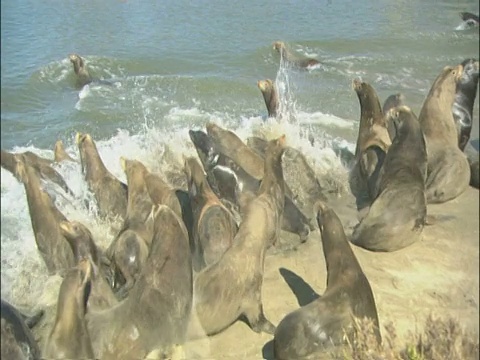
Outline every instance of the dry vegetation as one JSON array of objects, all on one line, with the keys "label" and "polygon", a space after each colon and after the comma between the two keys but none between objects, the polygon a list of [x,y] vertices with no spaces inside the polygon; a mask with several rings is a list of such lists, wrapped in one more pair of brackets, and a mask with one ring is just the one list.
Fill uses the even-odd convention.
[{"label": "dry vegetation", "polygon": [[356,325],[356,334],[352,343],[332,357],[337,360],[471,360],[479,360],[479,342],[478,335],[463,330],[458,322],[451,318],[444,320],[440,318],[435,319],[431,314],[426,320],[423,333],[410,333],[408,344],[397,344],[397,338],[393,322],[386,325],[383,334],[383,342],[380,346],[375,339],[372,322],[368,320],[358,321]]}]

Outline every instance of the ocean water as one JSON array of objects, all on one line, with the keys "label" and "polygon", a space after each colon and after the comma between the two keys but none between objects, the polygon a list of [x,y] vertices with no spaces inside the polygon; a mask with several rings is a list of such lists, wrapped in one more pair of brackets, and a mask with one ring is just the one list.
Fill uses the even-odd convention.
[{"label": "ocean water", "polygon": [[[303,150],[318,176],[335,176],[340,186],[345,184],[347,172],[331,148],[335,144],[354,149],[360,111],[357,97],[351,87],[352,79],[360,77],[374,86],[382,101],[392,93],[401,92],[417,114],[433,80],[444,66],[457,64],[466,58],[479,56],[479,30],[459,30],[461,11],[479,12],[477,1],[390,0],[342,1],[196,1],[94,1],[74,2],[60,1],[6,0],[1,2],[1,141],[3,149],[16,152],[29,150],[52,159],[55,140],[62,139],[69,155],[79,158],[74,139],[77,131],[90,133],[96,142],[103,161],[112,173],[125,181],[119,162],[119,156],[141,160],[153,171],[162,171],[181,166],[182,155],[196,155],[187,130],[202,128],[207,121],[213,121],[237,132],[241,138],[260,133],[271,137],[286,133],[289,144]],[[1,174],[1,288],[3,297],[15,304],[32,307],[44,297],[45,304],[56,300],[49,288],[59,285],[57,276],[49,278],[36,249],[23,185],[2,168]],[[113,237],[109,225],[97,219],[95,206],[77,163],[55,165],[75,194],[72,198],[53,187],[49,188],[59,208],[69,219],[82,221],[91,229],[98,244],[105,248]],[[282,39],[294,52],[317,58],[322,64],[306,72],[280,67],[279,55],[272,49],[272,42]],[[267,78],[275,79],[284,99],[281,123],[266,118],[266,108],[256,81]],[[74,52],[83,56],[91,74],[112,84],[92,83],[81,89],[74,88],[75,78],[67,55]],[[314,147],[306,140],[309,134],[316,138]],[[478,99],[473,113],[478,124]],[[85,199],[90,200],[88,209],[83,206]]]}]

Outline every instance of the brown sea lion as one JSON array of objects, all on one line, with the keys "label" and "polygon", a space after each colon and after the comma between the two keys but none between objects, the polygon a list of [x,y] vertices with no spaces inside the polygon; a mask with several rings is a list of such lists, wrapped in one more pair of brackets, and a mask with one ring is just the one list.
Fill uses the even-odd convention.
[{"label": "brown sea lion", "polygon": [[181,220],[167,205],[157,205],[158,209],[154,214],[154,235],[149,255],[141,274],[127,298],[118,305],[111,309],[98,312],[92,312],[87,315],[89,328],[93,343],[96,358],[107,359],[143,359],[147,354],[156,349],[167,350],[174,344],[182,344],[185,340],[185,336],[191,313],[193,292],[192,267],[187,231]]},{"label": "brown sea lion", "polygon": [[153,203],[159,205],[166,205],[170,207],[179,217],[182,217],[182,208],[175,189],[169,184],[158,174],[153,173],[149,172],[149,173],[145,175],[144,179],[148,193]]},{"label": "brown sea lion", "polygon": [[387,152],[391,142],[387,127],[377,94],[374,88],[369,84],[358,79],[352,80],[352,87],[355,91],[360,102],[361,112],[359,128],[355,153],[356,162],[350,173],[349,180],[351,190],[356,199],[358,211],[368,207],[377,196],[378,188],[378,176]]},{"label": "brown sea lion", "polygon": [[90,293],[91,279],[91,264],[89,260],[83,258],[76,267],[71,269],[66,275],[60,287],[57,306],[57,312],[55,323],[47,341],[44,352],[44,357],[48,359],[93,359],[94,355],[90,336],[86,325],[85,316],[87,309],[87,304]]},{"label": "brown sea lion", "polygon": [[94,195],[98,206],[100,216],[104,218],[113,219],[117,217],[124,219],[126,214],[128,192],[127,185],[118,180],[115,176],[111,174],[105,166],[99,154],[95,143],[89,134],[76,133],[76,140],[79,150],[82,170],[89,188]]},{"label": "brown sea lion", "polygon": [[275,327],[264,315],[261,297],[261,291],[263,280],[265,251],[268,247],[276,242],[280,233],[281,218],[285,201],[283,173],[281,161],[286,139],[284,135],[277,139],[270,141],[266,154],[264,165],[265,175],[256,196],[248,205],[242,222],[230,248],[226,251],[219,261],[204,269],[197,276],[194,284],[195,300],[195,306],[199,321],[207,335],[212,335],[221,331],[236,321],[241,315],[245,316],[251,328],[256,332],[264,332],[273,334]]},{"label": "brown sea lion", "polygon": [[459,149],[464,151],[465,147],[470,139],[470,135],[473,123],[473,111],[479,80],[479,61],[474,59],[467,59],[462,62],[463,70],[461,75],[456,84],[456,93],[454,103],[452,108],[453,116],[457,131]]},{"label": "brown sea lion", "polygon": [[41,178],[45,180],[50,181],[56,184],[62,188],[65,192],[69,194],[73,194],[73,193],[66,183],[63,177],[52,167],[53,161],[44,158],[39,156],[32,152],[28,151],[21,153],[11,153],[1,149],[1,166],[10,172],[14,175],[16,174],[17,159],[14,157],[21,154],[29,166],[33,167]]},{"label": "brown sea lion", "polygon": [[441,203],[455,198],[465,191],[469,184],[470,176],[470,168],[466,157],[458,147],[458,136],[452,111],[455,100],[457,83],[461,80],[463,72],[463,64],[454,67],[448,66],[443,69],[434,82],[424,102],[418,117],[422,130],[425,135],[428,157],[428,165],[426,185],[427,203]]},{"label": "brown sea lion", "polygon": [[189,188],[189,192],[194,219],[193,234],[193,239],[195,247],[193,255],[194,270],[199,271],[206,266],[213,264],[220,259],[220,258],[231,245],[232,241],[238,230],[238,227],[232,215],[213,192],[208,183],[205,175],[201,166],[194,157],[184,158],[185,171]]},{"label": "brown sea lion", "polygon": [[268,117],[276,117],[278,112],[279,104],[278,95],[276,87],[273,81],[269,79],[260,80],[256,83],[258,87],[262,93],[268,113]]},{"label": "brown sea lion", "polygon": [[384,102],[382,109],[383,114],[385,114],[392,108],[404,105],[405,97],[402,93],[397,93],[389,96]]},{"label": "brown sea lion", "polygon": [[126,217],[122,228],[118,235],[112,242],[107,251],[107,255],[112,261],[118,276],[122,276],[125,281],[124,285],[118,290],[118,297],[123,298],[133,286],[135,281],[139,276],[148,256],[148,250],[152,240],[153,234],[153,218],[150,216],[154,205],[147,190],[147,188],[144,178],[149,172],[147,168],[140,162],[135,160],[129,160],[122,157],[120,159],[121,166],[126,175],[128,186],[128,197]]},{"label": "brown sea lion", "polygon": [[65,150],[64,145],[62,140],[57,140],[54,147],[54,161],[58,163],[66,160],[69,161],[76,162],[76,160],[71,157]]},{"label": "brown sea lion", "polygon": [[[296,195],[295,201],[308,217],[315,217],[313,207],[316,201],[320,200],[325,201],[327,200],[325,193],[314,171],[303,153],[295,148],[288,146],[285,150],[283,157],[282,163],[285,181]],[[258,137],[249,137],[246,141],[247,145],[263,157],[265,152],[268,141]]]},{"label": "brown sea lion", "polygon": [[87,70],[83,59],[77,54],[70,54],[69,59],[73,66],[74,71],[77,78],[76,77],[76,82],[75,84],[77,88],[82,88],[83,86],[92,82],[92,78]]},{"label": "brown sea lion", "polygon": [[[3,299],[1,299],[1,359],[30,359],[35,360],[41,358],[41,351],[30,329],[32,327],[27,322],[24,315],[13,306]],[[35,317],[40,318],[37,314]],[[34,321],[38,322],[39,318]],[[43,316],[43,312],[41,312],[41,316]]]},{"label": "brown sea lion", "polygon": [[465,23],[467,27],[471,27],[472,28],[476,27],[478,28],[480,23],[479,18],[479,16],[469,12],[460,12],[460,16]]},{"label": "brown sea lion", "polygon": [[427,155],[425,139],[418,121],[414,113],[406,106],[391,109],[387,115],[387,120],[392,121],[396,129],[396,135],[386,157],[379,177],[378,196],[371,206],[367,215],[354,230],[351,241],[356,245],[372,251],[393,251],[401,249],[419,240],[426,220],[427,213],[425,193],[425,181],[427,169]]},{"label": "brown sea lion", "polygon": [[312,58],[302,57],[292,53],[287,48],[284,42],[277,41],[273,43],[273,48],[281,55],[281,59],[287,64],[294,67],[301,68],[308,68],[320,64],[318,60]]},{"label": "brown sea lion", "polygon": [[[215,151],[220,153],[232,160],[250,176],[256,180],[262,180],[264,173],[263,162],[263,158],[246,145],[234,132],[224,129],[210,121],[206,126],[207,132],[211,138],[215,147]],[[285,206],[282,222],[282,229],[299,235],[302,242],[306,241],[309,234],[314,228],[310,221],[304,213],[293,200],[295,196],[292,193],[291,189],[286,184],[285,193],[286,193]],[[245,181],[251,184],[252,181]]]},{"label": "brown sea lion", "polygon": [[370,318],[373,322],[376,339],[380,344],[381,340],[378,317],[375,301],[371,287],[361,267],[346,238],[342,224],[335,212],[324,204],[319,201],[317,220],[321,235],[322,244],[327,270],[327,286],[323,295],[319,298],[284,317],[277,326],[273,340],[274,354],[276,360],[292,359],[330,359],[332,348],[345,343],[345,334],[352,344],[355,319]]},{"label": "brown sea lion", "polygon": [[71,247],[77,264],[86,259],[90,261],[92,269],[91,280],[91,291],[88,303],[88,310],[99,310],[109,308],[118,303],[109,284],[112,276],[109,264],[101,252],[96,245],[93,239],[93,235],[87,227],[78,221],[62,221],[59,225],[63,235],[69,243]]},{"label": "brown sea lion", "polygon": [[28,161],[24,155],[20,154],[15,156],[17,160],[16,171],[16,175],[24,184],[31,221],[33,231],[38,249],[46,265],[49,274],[62,273],[74,265],[74,259],[72,251],[68,243],[61,233],[58,223],[66,219],[60,211],[56,207],[48,193],[43,190],[40,183],[40,179],[34,168],[28,164]]}]

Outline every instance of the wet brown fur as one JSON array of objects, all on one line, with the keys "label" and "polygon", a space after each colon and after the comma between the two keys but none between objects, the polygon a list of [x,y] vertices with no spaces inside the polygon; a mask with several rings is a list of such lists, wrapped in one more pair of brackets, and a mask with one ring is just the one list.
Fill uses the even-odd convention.
[{"label": "wet brown fur", "polygon": [[59,224],[62,233],[71,246],[77,265],[82,261],[86,259],[90,261],[92,269],[91,280],[91,292],[88,303],[88,310],[99,310],[109,308],[118,303],[111,288],[106,280],[107,274],[104,272],[111,269],[103,263],[104,256],[98,248],[93,240],[93,236],[89,229],[81,223],[76,221],[64,221]]},{"label": "wet brown fur", "polygon": [[284,42],[277,41],[273,43],[273,48],[280,54],[282,59],[288,64],[295,67],[301,68],[305,68],[320,64],[318,60],[311,58],[301,57],[293,53],[287,49]]},{"label": "wet brown fur", "polygon": [[383,112],[375,89],[369,84],[358,79],[353,79],[352,86],[356,93],[360,104],[361,112],[359,128],[355,153],[355,164],[350,173],[349,181],[352,192],[356,198],[357,202],[357,208],[360,210],[366,207],[370,206],[371,202],[376,198],[378,190],[378,175],[391,142]]},{"label": "wet brown fur", "polygon": [[238,227],[232,215],[215,194],[208,183],[202,167],[194,157],[184,158],[184,165],[189,191],[194,219],[193,232],[194,251],[193,256],[193,262],[195,270],[199,271],[206,266],[213,264],[220,259],[220,258],[231,245],[234,237],[238,231]]},{"label": "wet brown fur", "polygon": [[268,113],[268,117],[276,117],[277,115],[279,104],[278,99],[278,95],[276,87],[273,81],[269,79],[257,81],[257,85],[261,92],[263,96]]},{"label": "wet brown fur", "polygon": [[346,238],[342,224],[335,212],[319,201],[317,219],[321,235],[322,246],[325,258],[327,270],[327,287],[323,295],[309,304],[288,314],[279,324],[274,335],[274,355],[276,360],[313,358],[318,359],[322,352],[328,356],[333,346],[342,345],[345,341],[345,333],[351,342],[354,334],[354,319],[366,317],[372,319],[377,342],[381,342],[378,317],[374,296],[368,280],[365,275]]},{"label": "wet brown fur", "polygon": [[54,161],[58,163],[66,160],[69,161],[76,162],[76,160],[71,157],[65,150],[64,145],[62,140],[57,140],[54,147]]},{"label": "wet brown fur", "polygon": [[50,196],[42,189],[39,176],[33,167],[29,165],[24,155],[19,154],[15,156],[17,160],[16,173],[17,177],[23,182],[26,194],[32,227],[38,250],[46,265],[49,274],[62,273],[74,265],[74,259],[72,251],[68,243],[61,233],[59,226],[59,222],[66,219],[61,212],[57,209]]},{"label": "wet brown fur", "polygon": [[100,216],[104,218],[114,219],[118,216],[125,220],[127,206],[128,190],[126,185],[120,181],[113,175],[108,170],[105,166],[99,154],[95,143],[89,134],[85,134],[77,133],[76,138],[76,142],[79,148],[81,164],[85,179],[97,202]]},{"label": "wet brown fur", "polygon": [[372,251],[393,251],[401,249],[419,240],[426,220],[427,213],[425,191],[425,181],[427,169],[427,154],[424,136],[415,114],[406,106],[391,109],[387,115],[390,121],[394,122],[396,129],[396,135],[386,157],[379,178],[378,196],[371,206],[368,213],[354,231],[352,235],[352,243]]},{"label": "wet brown fur", "polygon": [[458,147],[457,132],[453,116],[452,109],[455,99],[457,83],[461,77],[463,69],[462,64],[454,67],[447,66],[443,69],[434,82],[423,104],[418,120],[425,135],[428,157],[428,166],[426,184],[427,203],[441,203],[455,198],[465,191],[468,186],[470,178],[470,168],[466,157]]},{"label": "wet brown fur", "polygon": [[77,267],[71,269],[66,275],[60,287],[57,306],[57,312],[55,323],[45,346],[44,357],[48,359],[93,359],[94,355],[90,336],[85,321],[85,317],[90,289],[91,263],[87,260],[82,260]]},{"label": "wet brown fur", "polygon": [[73,66],[75,75],[77,76],[76,83],[76,87],[80,88],[89,83],[93,81],[87,69],[86,68],[84,61],[78,54],[70,54],[69,59]]},{"label": "wet brown fur", "polygon": [[164,205],[157,205],[158,209],[154,215],[154,234],[149,256],[140,276],[126,299],[114,308],[100,312],[88,313],[88,325],[92,338],[96,358],[107,359],[143,359],[147,354],[156,349],[169,347],[173,344],[180,344],[184,342],[192,306],[193,286],[191,260],[187,231],[180,218],[168,207]]},{"label": "wet brown fur", "polygon": [[266,154],[265,165],[265,175],[255,198],[249,204],[243,220],[231,246],[218,262],[206,268],[199,273],[194,284],[196,302],[195,305],[198,318],[206,334],[212,335],[221,331],[233,323],[241,316],[245,316],[251,328],[256,332],[262,331],[268,333],[273,334],[275,327],[264,315],[261,297],[261,291],[263,279],[265,254],[267,247],[276,241],[279,235],[282,214],[285,200],[283,175],[281,159],[285,146],[285,135],[278,139],[270,141]]}]

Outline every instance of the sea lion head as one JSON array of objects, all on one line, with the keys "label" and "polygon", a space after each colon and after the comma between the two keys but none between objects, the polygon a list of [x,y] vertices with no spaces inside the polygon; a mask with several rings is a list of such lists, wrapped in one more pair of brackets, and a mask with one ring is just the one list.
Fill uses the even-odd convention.
[{"label": "sea lion head", "polygon": [[200,188],[203,184],[203,182],[206,176],[202,167],[199,163],[196,158],[192,157],[184,157],[184,169],[187,179],[188,186],[190,195],[193,197],[197,196],[197,195],[201,189]]},{"label": "sea lion head", "polygon": [[416,116],[408,106],[402,105],[401,106],[395,107],[389,110],[385,116],[386,120],[388,124],[392,124],[394,129],[394,134],[392,138],[392,142],[397,136],[401,137],[409,134],[413,128],[420,132],[420,124],[418,121]]},{"label": "sea lion head", "polygon": [[89,229],[84,225],[77,221],[62,221],[59,223],[59,227],[62,234],[69,243],[71,247],[77,262],[81,261],[83,259],[88,259],[92,260],[93,264],[98,265],[98,258],[97,249],[93,241],[93,236]]},{"label": "sea lion head", "polygon": [[218,160],[218,155],[215,151],[213,142],[209,135],[204,132],[200,130],[195,131],[193,130],[189,130],[189,135],[196,149],[201,161],[205,165],[210,164],[208,165],[215,166],[216,164],[216,160]]},{"label": "sea lion head", "polygon": [[478,85],[479,75],[479,60],[474,59],[470,58],[471,59],[465,59],[460,65],[462,66],[462,70],[461,74],[458,79],[458,85],[462,85],[471,84],[475,91]]},{"label": "sea lion head", "polygon": [[91,137],[90,134],[85,134],[78,132],[77,131],[75,138],[76,143],[79,149],[80,155],[80,159],[82,171],[83,174],[86,174],[87,168],[87,161],[86,163],[87,156],[87,152],[93,149],[97,152],[96,150],[96,146]]},{"label": "sea lion head", "polygon": [[281,41],[275,41],[273,44],[273,49],[277,50],[279,53],[282,49],[283,51],[286,47],[285,48],[285,43]]},{"label": "sea lion head", "polygon": [[317,201],[314,206],[314,210],[317,215],[316,216],[318,225],[320,232],[323,237],[323,233],[325,230],[324,226],[334,215],[334,214],[333,210],[328,207],[325,203],[321,201]]},{"label": "sea lion head", "polygon": [[10,153],[2,149],[1,151],[0,158],[1,167],[2,167],[9,171],[13,174],[16,175],[16,171],[17,163],[16,155],[12,153]]},{"label": "sea lion head", "polygon": [[352,82],[352,89],[356,92],[359,99],[361,101],[369,96],[376,96],[375,90],[373,88],[369,83],[365,82],[364,82],[359,78],[354,78]]},{"label": "sea lion head", "polygon": [[257,83],[258,88],[259,88],[262,93],[269,92],[271,92],[273,89],[273,85],[274,87],[273,81],[270,79],[266,79],[264,80],[259,80]]},{"label": "sea lion head", "polygon": [[70,62],[72,63],[74,68],[74,72],[78,75],[80,71],[80,70],[85,68],[85,64],[83,59],[77,54],[73,53],[75,54],[70,54],[69,57]]}]

